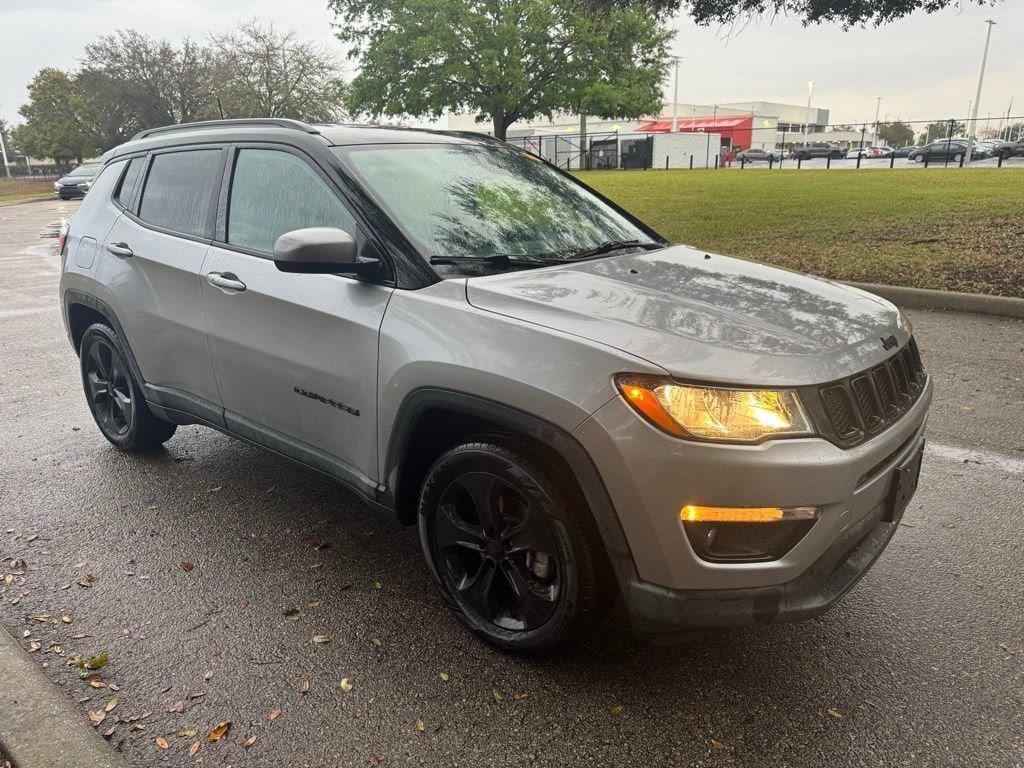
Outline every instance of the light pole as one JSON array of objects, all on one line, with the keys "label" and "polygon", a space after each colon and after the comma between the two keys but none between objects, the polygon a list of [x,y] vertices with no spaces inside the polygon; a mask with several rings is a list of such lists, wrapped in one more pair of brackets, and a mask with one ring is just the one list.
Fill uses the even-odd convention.
[{"label": "light pole", "polygon": [[803,134],[804,136],[804,144],[806,145],[808,129],[811,118],[811,106],[814,81],[808,81],[808,88],[807,111]]},{"label": "light pole", "polygon": [[678,133],[678,97],[679,71],[680,63],[683,57],[676,56],[672,56],[674,63],[673,105],[671,133]]},{"label": "light pole", "polygon": [[964,160],[965,164],[969,164],[971,161],[976,129],[977,114],[981,98],[983,82],[992,29],[996,22],[990,19],[985,21],[988,26],[977,88],[968,136],[967,148]]},{"label": "light pole", "polygon": [[873,135],[872,146],[877,146],[877,141],[879,125],[879,121],[880,103],[883,97],[879,96],[876,99],[876,111],[874,123],[874,128]]},{"label": "light pole", "polygon": [[0,129],[0,154],[2,157],[6,178],[10,178],[11,177],[6,148],[3,137],[3,131]]}]

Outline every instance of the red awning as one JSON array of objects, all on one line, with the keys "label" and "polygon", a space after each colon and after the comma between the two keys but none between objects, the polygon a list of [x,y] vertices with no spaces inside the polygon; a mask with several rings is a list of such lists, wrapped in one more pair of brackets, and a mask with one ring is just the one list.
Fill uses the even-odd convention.
[{"label": "red awning", "polygon": [[[726,116],[716,117],[710,116],[708,117],[678,117],[677,122],[678,130],[682,132],[692,132],[696,131],[713,132],[720,130],[728,130],[747,127],[751,119],[751,116]],[[658,120],[640,124],[638,131],[643,132],[671,132],[672,120]]]}]

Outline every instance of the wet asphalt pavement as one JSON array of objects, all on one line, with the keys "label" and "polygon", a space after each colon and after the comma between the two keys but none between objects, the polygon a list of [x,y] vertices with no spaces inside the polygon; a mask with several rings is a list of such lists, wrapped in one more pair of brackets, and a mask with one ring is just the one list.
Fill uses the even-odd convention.
[{"label": "wet asphalt pavement", "polygon": [[[85,714],[118,699],[98,728],[134,765],[333,766],[399,765],[518,766],[1023,766],[1024,749],[1024,322],[978,316],[911,312],[927,369],[938,383],[919,489],[891,546],[864,580],[830,614],[804,623],[737,630],[692,646],[655,647],[635,642],[618,612],[577,652],[542,664],[523,661],[481,646],[447,613],[427,577],[415,532],[370,512],[356,497],[326,479],[209,430],[185,426],[156,456],[130,457],[114,451],[92,424],[57,306],[58,256],[40,231],[75,205],[54,202],[0,208],[0,624],[21,640]],[[67,661],[106,650],[111,658],[101,678],[119,689],[89,687]],[[232,722],[226,737],[188,756],[190,746],[222,720]]]}]

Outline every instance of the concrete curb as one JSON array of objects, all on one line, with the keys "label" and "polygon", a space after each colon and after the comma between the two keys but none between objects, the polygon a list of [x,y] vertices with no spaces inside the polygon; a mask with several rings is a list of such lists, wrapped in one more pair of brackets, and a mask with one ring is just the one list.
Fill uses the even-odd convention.
[{"label": "concrete curb", "polygon": [[975,294],[866,283],[847,282],[848,285],[876,294],[902,307],[917,309],[931,309],[982,314],[1024,319],[1024,299],[980,294]]},{"label": "concrete curb", "polygon": [[61,198],[46,196],[48,197],[39,197],[8,202],[0,202],[0,208],[43,202],[51,200],[58,200]]},{"label": "concrete curb", "polygon": [[15,768],[69,768],[76,766],[95,768],[127,768],[127,764],[86,721],[61,690],[50,682],[43,671],[4,629],[0,627],[0,677],[3,681],[0,691],[0,744]]}]

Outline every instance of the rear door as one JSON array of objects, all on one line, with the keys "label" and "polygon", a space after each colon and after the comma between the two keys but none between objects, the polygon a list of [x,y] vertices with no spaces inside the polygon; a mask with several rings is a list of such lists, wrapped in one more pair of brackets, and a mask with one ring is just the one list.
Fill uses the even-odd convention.
[{"label": "rear door", "polygon": [[121,202],[125,209],[107,236],[100,281],[110,288],[116,300],[115,310],[145,380],[147,396],[169,407],[188,410],[220,424],[220,401],[206,337],[203,314],[201,266],[213,234],[226,150],[220,146],[166,150],[132,160],[127,173],[140,173],[144,181],[138,194]]},{"label": "rear door", "polygon": [[372,247],[339,197],[335,183],[313,160],[297,150],[281,146],[239,145],[234,151],[225,218],[203,266],[205,307],[211,350],[229,428],[247,438],[342,475],[359,485],[370,485],[376,477],[376,386],[378,333],[393,288],[343,276],[281,273],[271,258],[277,237],[295,229],[318,226],[336,227],[352,233],[362,254]]}]

